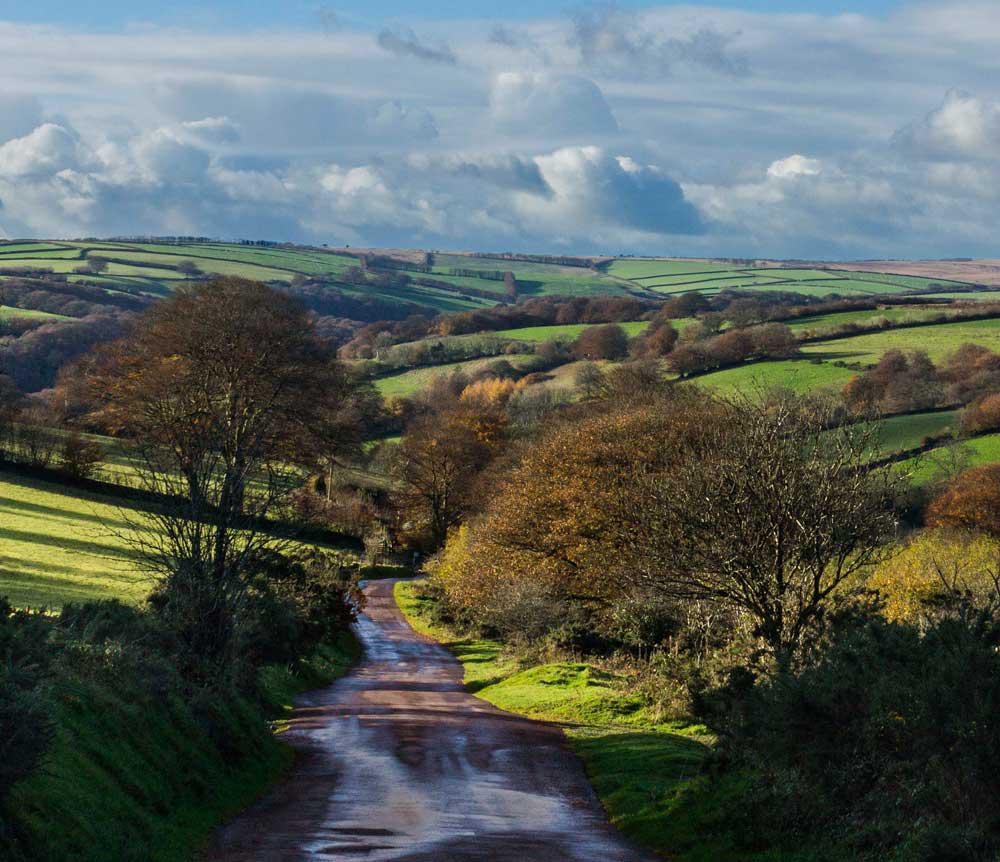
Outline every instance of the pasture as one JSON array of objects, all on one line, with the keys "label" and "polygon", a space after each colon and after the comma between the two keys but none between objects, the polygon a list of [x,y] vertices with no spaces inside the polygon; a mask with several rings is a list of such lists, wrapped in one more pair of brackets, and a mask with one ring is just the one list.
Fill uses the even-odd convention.
[{"label": "pasture", "polygon": [[138,601],[150,590],[151,580],[139,571],[136,557],[129,545],[134,510],[123,510],[121,500],[68,488],[64,485],[0,473],[0,594],[8,597],[14,605],[57,608],[65,603],[110,598]]},{"label": "pasture", "polygon": [[721,290],[738,289],[765,292],[792,292],[812,297],[821,298],[834,294],[845,297],[856,297],[907,293],[962,286],[961,282],[890,273],[871,273],[860,270],[774,266],[758,266],[720,261],[676,259],[640,259],[629,258],[615,260],[603,266],[610,275],[631,283],[638,290],[667,296],[694,291],[711,295]]},{"label": "pasture", "polygon": [[[564,341],[573,341],[586,330],[600,324],[566,324],[560,325],[529,327],[497,331],[489,334],[505,339],[537,343],[551,340]],[[644,331],[648,326],[648,321],[618,323],[630,338]]]},{"label": "pasture", "polygon": [[1000,319],[983,320],[967,321],[884,331],[828,340],[803,346],[802,351],[806,356],[825,360],[838,359],[848,362],[868,365],[876,363],[885,351],[894,349],[903,350],[924,350],[936,363],[965,343],[977,344],[995,351],[1000,349]]},{"label": "pasture", "polygon": [[841,387],[855,376],[857,372],[825,362],[813,362],[802,359],[792,359],[751,363],[710,373],[692,378],[691,383],[724,392],[746,394],[766,391],[779,387],[801,394],[825,387]]}]

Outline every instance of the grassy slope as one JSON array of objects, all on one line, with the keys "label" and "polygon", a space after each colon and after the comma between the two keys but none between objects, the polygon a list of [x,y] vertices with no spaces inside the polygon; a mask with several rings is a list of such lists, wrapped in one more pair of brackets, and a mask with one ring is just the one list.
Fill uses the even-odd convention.
[{"label": "grassy slope", "polygon": [[758,362],[719,371],[693,378],[693,382],[698,385],[717,389],[723,392],[752,393],[757,390],[764,391],[776,387],[785,387],[801,394],[825,386],[840,387],[847,383],[857,372],[825,362],[813,362],[799,359]]},{"label": "grassy slope", "polygon": [[924,350],[937,362],[966,342],[979,344],[993,350],[1000,350],[1000,319],[985,320],[951,323],[897,330],[892,330],[837,339],[804,346],[803,353],[811,356],[843,359],[850,362],[875,363],[885,351],[892,349],[913,350]]},{"label": "grassy slope", "polygon": [[503,709],[535,718],[568,723],[565,729],[570,742],[583,759],[592,782],[612,820],[626,835],[676,859],[695,859],[695,847],[705,845],[704,836],[690,836],[686,847],[682,837],[686,825],[670,816],[681,789],[697,772],[709,749],[699,734],[702,728],[657,724],[636,695],[627,692],[619,679],[588,664],[556,663],[522,669],[502,652],[500,643],[487,640],[463,640],[430,621],[427,604],[411,581],[396,586],[396,598],[414,629],[443,641],[463,664],[467,687],[478,696]]},{"label": "grassy slope", "polygon": [[511,355],[464,361],[423,368],[413,369],[375,380],[376,387],[384,397],[399,397],[412,395],[430,383],[434,377],[460,371],[471,373],[500,360],[505,360],[515,363],[532,358],[529,354],[515,354]]},{"label": "grassy slope", "polygon": [[86,682],[60,693],[56,723],[56,739],[41,770],[16,788],[12,806],[31,833],[31,859],[100,862],[111,859],[159,862],[186,862],[196,856],[214,828],[254,801],[286,772],[292,762],[292,752],[269,732],[264,718],[279,718],[289,710],[295,694],[324,685],[345,673],[359,656],[359,647],[352,636],[346,635],[337,643],[323,648],[296,668],[272,667],[262,671],[261,682],[267,704],[265,710],[243,701],[215,705],[226,726],[244,729],[237,742],[240,752],[223,755],[189,708],[179,702],[147,697],[125,690],[100,688]]},{"label": "grassy slope", "polygon": [[918,448],[926,437],[933,437],[958,430],[958,411],[947,410],[937,412],[891,417],[883,421],[879,437],[879,447],[883,453],[888,454]]},{"label": "grassy slope", "polygon": [[[576,338],[584,331],[598,324],[566,324],[560,325],[529,327],[497,331],[490,334],[501,338],[535,342],[550,340],[572,340]],[[618,323],[630,338],[643,331],[648,325],[648,321]]]},{"label": "grassy slope", "polygon": [[960,440],[952,445],[939,447],[922,456],[901,462],[902,468],[911,471],[913,483],[918,486],[926,485],[947,477],[957,463],[964,469],[1000,462],[1000,434],[992,434],[968,440]]},{"label": "grassy slope", "polygon": [[9,475],[0,475],[0,595],[7,595],[14,605],[59,607],[65,602],[115,597],[136,601],[148,592],[150,583],[136,571],[135,560],[127,545],[128,525],[123,519],[118,500],[71,489],[63,485]]}]

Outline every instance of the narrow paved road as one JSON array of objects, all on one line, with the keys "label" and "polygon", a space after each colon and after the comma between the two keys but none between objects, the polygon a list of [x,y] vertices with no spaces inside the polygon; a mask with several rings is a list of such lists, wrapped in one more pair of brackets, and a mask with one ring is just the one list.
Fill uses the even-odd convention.
[{"label": "narrow paved road", "polygon": [[609,825],[576,757],[567,748],[559,729],[505,713],[463,691],[461,666],[443,647],[415,633],[404,620],[393,599],[393,584],[385,580],[367,585],[368,606],[357,627],[367,653],[354,673],[301,700],[285,739],[298,751],[297,765],[287,781],[216,835],[208,860],[404,860],[408,862],[464,862],[469,859],[507,862],[644,862],[651,858],[629,846]]}]

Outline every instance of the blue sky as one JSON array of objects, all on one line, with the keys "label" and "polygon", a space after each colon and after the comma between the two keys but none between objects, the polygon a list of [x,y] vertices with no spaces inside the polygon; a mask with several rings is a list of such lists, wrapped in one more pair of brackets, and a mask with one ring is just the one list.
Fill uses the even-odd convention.
[{"label": "blue sky", "polygon": [[[509,20],[561,15],[571,3],[549,0],[508,0],[499,5],[495,0],[437,0],[416,4],[407,0],[316,2],[242,2],[236,1],[206,3],[178,2],[171,3],[125,0],[102,0],[92,3],[82,3],[71,0],[1,0],[0,19],[30,23],[50,23],[87,29],[113,29],[141,22],[195,27],[216,26],[221,22],[234,26],[254,28],[280,27],[308,28],[323,24],[322,10],[332,11],[345,19],[360,24],[377,25],[387,18],[409,21],[472,18],[504,19]],[[898,0],[720,0],[710,3],[693,1],[690,6],[711,6],[763,12],[812,12],[829,15],[848,12],[881,15],[899,6]],[[620,0],[621,7],[640,9],[659,5],[638,0]]]},{"label": "blue sky", "polygon": [[581,4],[573,0],[438,0],[418,5],[400,2],[173,3],[0,0],[0,237],[52,237],[187,234],[374,246],[797,258],[1000,257],[994,225],[1000,223],[1000,29],[995,0],[875,0],[871,2],[720,0],[712,4]]}]

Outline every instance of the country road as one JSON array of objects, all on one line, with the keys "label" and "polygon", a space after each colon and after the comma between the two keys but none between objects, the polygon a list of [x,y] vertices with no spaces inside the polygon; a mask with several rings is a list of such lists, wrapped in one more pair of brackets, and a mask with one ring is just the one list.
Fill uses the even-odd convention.
[{"label": "country road", "polygon": [[297,765],[285,783],[216,834],[208,860],[404,860],[408,862],[463,862],[470,859],[509,862],[644,862],[652,858],[632,847],[610,827],[576,757],[568,749],[558,728],[505,713],[463,691],[461,666],[443,647],[412,631],[394,602],[392,582],[382,581],[367,585],[368,608],[357,624],[366,656],[350,675],[301,699],[285,739],[298,751]]}]

